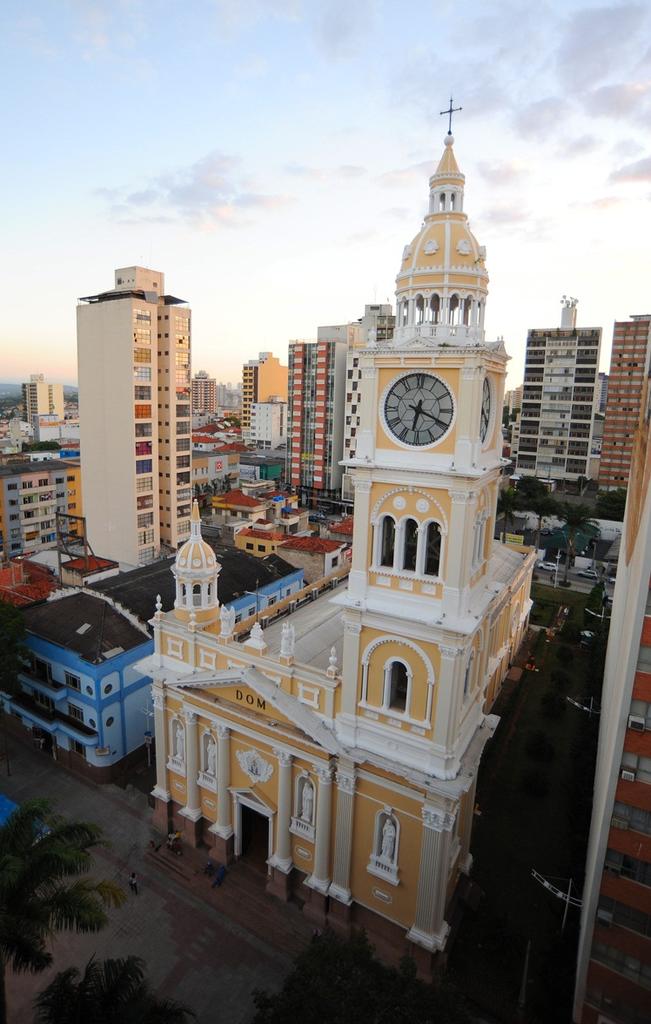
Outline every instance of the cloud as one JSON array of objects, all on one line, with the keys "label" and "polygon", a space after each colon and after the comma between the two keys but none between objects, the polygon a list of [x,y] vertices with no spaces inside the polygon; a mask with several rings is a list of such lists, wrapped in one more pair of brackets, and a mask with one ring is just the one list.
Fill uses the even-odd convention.
[{"label": "cloud", "polygon": [[519,161],[514,160],[493,163],[481,162],[477,165],[480,174],[490,185],[510,185],[522,179],[527,170],[526,165]]},{"label": "cloud", "polygon": [[395,169],[384,173],[379,176],[377,180],[379,184],[385,187],[400,187],[417,181],[421,183],[426,180],[434,173],[435,165],[433,161],[425,161],[402,168]]},{"label": "cloud", "polygon": [[558,131],[561,118],[566,114],[568,104],[560,97],[551,96],[529,104],[516,113],[514,117],[514,126],[517,132],[525,138],[534,140],[547,138],[553,131]]},{"label": "cloud", "polygon": [[237,227],[246,225],[249,221],[247,215],[256,211],[270,211],[286,206],[294,200],[290,196],[259,193],[250,187],[250,183],[241,170],[239,158],[215,150],[187,167],[156,177],[144,188],[132,191],[121,188],[99,189],[95,193],[109,202],[111,217],[126,223],[183,221],[200,226],[220,226]]},{"label": "cloud", "polygon": [[528,212],[519,206],[515,206],[511,204],[497,204],[481,213],[477,219],[483,222],[503,226],[516,225],[530,220]]},{"label": "cloud", "polygon": [[581,156],[592,152],[601,145],[601,140],[594,135],[586,134],[565,142],[557,151],[556,155],[560,158],[569,158]]},{"label": "cloud", "polygon": [[613,156],[620,157],[625,156],[634,157],[644,152],[643,146],[635,139],[631,138],[627,138],[617,142],[616,144],[612,146],[611,152]]},{"label": "cloud", "polygon": [[358,165],[341,165],[334,168],[316,167],[295,163],[290,163],[284,168],[287,173],[293,176],[305,179],[318,180],[330,180],[340,178],[345,178],[350,179],[363,176],[367,173],[366,168]]},{"label": "cloud", "polygon": [[575,91],[589,88],[607,77],[613,67],[621,66],[639,46],[638,37],[644,30],[647,8],[642,4],[617,4],[601,7],[587,7],[575,12],[569,19],[562,41],[557,51],[556,62],[559,77],[564,86]]},{"label": "cloud", "polygon": [[358,44],[361,37],[369,33],[374,17],[374,5],[367,0],[320,0],[320,4],[314,5],[318,13],[313,26],[316,43],[328,58],[336,60],[353,56],[358,52]]},{"label": "cloud", "polygon": [[651,157],[646,157],[636,161],[625,165],[612,172],[609,179],[612,182],[651,182]]},{"label": "cloud", "polygon": [[607,210],[627,202],[623,197],[615,196],[604,196],[585,202],[579,202],[572,204],[574,207],[595,210]]},{"label": "cloud", "polygon": [[391,218],[397,219],[401,221],[407,221],[411,212],[408,208],[400,206],[395,206],[383,210],[381,216]]},{"label": "cloud", "polygon": [[586,94],[583,99],[584,108],[590,115],[615,118],[619,120],[634,115],[642,115],[649,111],[651,95],[651,82],[624,82],[600,87]]}]

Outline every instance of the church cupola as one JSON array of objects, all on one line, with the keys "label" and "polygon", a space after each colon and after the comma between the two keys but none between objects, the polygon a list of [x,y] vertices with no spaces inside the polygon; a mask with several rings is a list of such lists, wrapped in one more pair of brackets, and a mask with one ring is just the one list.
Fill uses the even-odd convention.
[{"label": "church cupola", "polygon": [[428,345],[449,344],[474,346],[484,341],[485,302],[488,290],[488,277],[485,265],[485,248],[479,245],[470,228],[464,209],[464,193],[465,177],[458,167],[454,152],[454,138],[450,131],[445,137],[443,154],[435,171],[429,180],[429,205],[420,232],[403,250],[401,267],[396,279],[396,325],[394,333],[394,347],[403,347],[417,340]]},{"label": "church cupola", "polygon": [[197,501],[195,500],[192,508],[190,537],[178,550],[172,570],[176,583],[176,592],[174,610],[175,618],[188,623],[192,615],[198,627],[205,626],[217,621],[219,613],[218,586],[218,578],[221,567],[211,546],[203,540],[201,532],[201,523]]}]

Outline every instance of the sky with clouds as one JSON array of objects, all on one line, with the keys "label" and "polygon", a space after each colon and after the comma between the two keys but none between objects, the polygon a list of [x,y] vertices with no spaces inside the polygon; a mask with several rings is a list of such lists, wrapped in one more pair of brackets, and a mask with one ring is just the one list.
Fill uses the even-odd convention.
[{"label": "sky with clouds", "polygon": [[193,310],[193,368],[205,368],[222,380],[238,379],[243,361],[266,349],[285,357],[288,339],[315,337],[317,326],[357,319],[367,302],[392,300],[402,247],[416,234],[426,207],[429,175],[440,156],[446,125],[439,115],[451,93],[463,110],[454,123],[456,157],[466,176],[466,210],[479,243],[486,245],[490,285],[486,333],[504,336],[511,357],[510,385],[521,379],[526,328],[558,325],[562,293],[579,297],[579,324],[603,327],[602,368],[608,368],[613,319],[651,311],[648,240],[651,236],[651,8],[648,3],[504,2],[399,0],[173,0],[34,0],[29,4],[4,4],[0,15],[3,161],[0,165],[3,202],[2,278],[6,289],[0,380],[40,371],[67,382],[76,381],[75,298],[111,288],[114,268],[139,263],[165,272],[167,290],[188,300]]}]

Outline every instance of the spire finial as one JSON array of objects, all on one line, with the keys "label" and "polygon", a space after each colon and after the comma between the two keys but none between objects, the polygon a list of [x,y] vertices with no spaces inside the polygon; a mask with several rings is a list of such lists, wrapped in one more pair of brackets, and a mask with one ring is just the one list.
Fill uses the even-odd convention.
[{"label": "spire finial", "polygon": [[449,115],[449,123],[447,135],[452,137],[452,116],[454,112],[460,111],[464,108],[460,107],[456,108],[453,107],[453,99],[451,95],[450,99],[449,108],[440,112],[440,115]]}]

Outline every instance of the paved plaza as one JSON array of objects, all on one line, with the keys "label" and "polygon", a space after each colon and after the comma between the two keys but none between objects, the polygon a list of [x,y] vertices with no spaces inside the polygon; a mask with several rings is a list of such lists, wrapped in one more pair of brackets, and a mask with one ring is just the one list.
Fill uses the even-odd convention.
[{"label": "paved plaza", "polygon": [[32,1000],[57,971],[72,965],[82,968],[93,953],[100,958],[135,954],[146,960],[149,978],[158,994],[179,999],[195,1011],[200,1024],[241,1024],[250,1020],[253,1012],[252,991],[256,988],[277,989],[291,965],[292,958],[308,940],[311,929],[296,906],[282,904],[264,893],[264,877],[242,862],[229,872],[221,889],[210,889],[210,881],[200,870],[200,857],[191,850],[178,860],[163,850],[156,856],[149,851],[151,811],[144,794],[130,787],[125,790],[113,785],[98,786],[75,776],[42,753],[10,739],[11,775],[7,777],[5,764],[0,762],[0,793],[19,803],[33,797],[46,797],[67,817],[95,822],[101,826],[110,845],[96,852],[94,876],[114,879],[128,892],[128,873],[136,871],[140,885],[138,896],[130,894],[123,907],[110,912],[110,925],[95,935],[63,934],[53,941],[54,967],[42,975],[8,975],[9,1024],[28,1024],[32,1019]]}]

